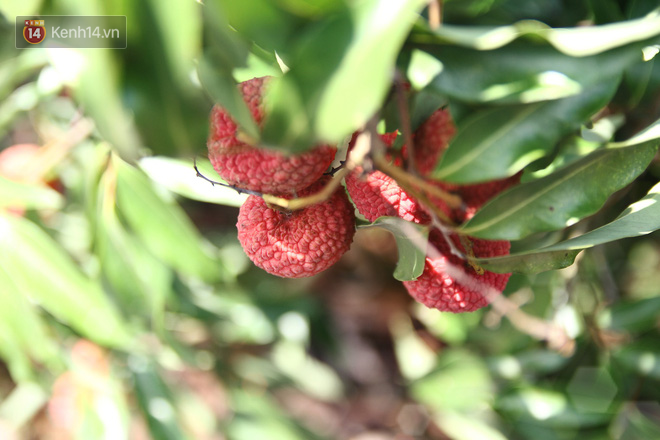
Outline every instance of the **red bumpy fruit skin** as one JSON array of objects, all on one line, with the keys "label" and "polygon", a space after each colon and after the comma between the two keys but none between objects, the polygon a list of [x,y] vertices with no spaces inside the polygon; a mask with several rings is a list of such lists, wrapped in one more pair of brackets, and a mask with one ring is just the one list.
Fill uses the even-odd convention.
[{"label": "red bumpy fruit skin", "polygon": [[464,207],[459,210],[454,210],[453,214],[454,220],[460,223],[470,220],[483,205],[500,193],[520,183],[522,171],[508,178],[481,183],[468,185],[461,185],[456,187],[455,190],[463,201]]},{"label": "red bumpy fruit skin", "polygon": [[[267,206],[261,197],[250,196],[240,209],[237,226],[238,230],[238,238],[245,252],[253,263],[271,274],[288,278],[300,278],[315,275],[336,263],[349,248],[355,232],[355,222],[354,209],[344,191],[341,187],[326,201],[292,212],[275,210]],[[300,192],[300,196],[310,195],[319,191],[329,179],[322,178],[312,186]]]},{"label": "red bumpy fruit skin", "polygon": [[390,216],[399,217],[405,220],[421,224],[428,224],[431,219],[427,212],[415,199],[411,197],[390,177],[379,171],[375,171],[365,176],[361,176],[362,170],[360,166],[346,178],[346,187],[357,209],[370,223],[382,216]]},{"label": "red bumpy fruit skin", "polygon": [[[357,167],[345,180],[347,189],[357,209],[370,223],[382,216],[392,216],[401,218],[405,220],[420,224],[427,224],[431,222],[431,218],[425,208],[398,185],[397,181],[380,171],[373,171],[365,176],[362,167]],[[396,132],[380,135],[382,140],[389,148],[396,138]],[[449,209],[443,201],[435,202],[446,214],[450,213]]]},{"label": "red bumpy fruit skin", "polygon": [[[503,291],[511,274],[498,274],[486,271],[481,276],[466,262],[452,253],[441,232],[433,229],[429,237],[429,243],[437,248],[440,254],[440,258],[432,258],[427,255],[424,271],[420,277],[413,281],[407,281],[403,283],[412,297],[427,307],[454,313],[470,312],[489,305],[485,293],[486,288],[494,288],[499,294]],[[510,245],[509,241],[493,241],[470,238],[475,256],[484,258],[505,255],[509,253]],[[454,234],[451,238],[458,249],[465,252],[457,238]]]},{"label": "red bumpy fruit skin", "polygon": [[[441,155],[447,148],[456,131],[455,125],[448,110],[444,109],[438,109],[414,132],[415,154],[415,163],[418,170],[422,175],[426,175],[431,172],[437,163]],[[403,150],[404,158],[407,154],[405,146]]]},{"label": "red bumpy fruit skin", "polygon": [[[222,178],[230,184],[240,188],[271,194],[292,194],[307,187],[320,178],[333,161],[336,149],[328,145],[322,145],[298,155],[286,155],[278,151],[257,148],[238,139],[238,126],[224,109],[216,105],[211,111],[210,120],[211,127],[207,145],[211,162],[214,168]],[[239,89],[256,123],[261,126],[264,116],[262,101],[264,88],[268,81],[268,77],[250,79],[238,85]]]}]

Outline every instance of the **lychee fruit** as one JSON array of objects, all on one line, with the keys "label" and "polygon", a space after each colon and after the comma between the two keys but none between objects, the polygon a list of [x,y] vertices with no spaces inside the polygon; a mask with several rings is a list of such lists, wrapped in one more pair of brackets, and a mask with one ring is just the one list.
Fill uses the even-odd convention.
[{"label": "lychee fruit", "polygon": [[[238,231],[238,238],[245,252],[253,263],[271,274],[288,278],[298,278],[312,276],[332,266],[349,248],[355,232],[355,222],[354,209],[343,189],[339,188],[330,198],[323,202],[295,211],[286,211],[270,208],[261,197],[250,196],[240,209],[237,225]],[[300,191],[299,196],[311,195],[321,190],[330,178],[324,177],[305,190]]]},{"label": "lychee fruit", "polygon": [[[365,175],[363,168],[359,166],[345,178],[346,187],[357,209],[370,223],[382,216],[394,216],[402,219],[420,224],[427,224],[431,222],[431,218],[425,207],[403,190],[395,180],[384,173],[377,170]],[[382,141],[389,147],[396,138],[396,132],[380,135]],[[450,209],[440,200],[438,204],[442,210],[448,213]]]},{"label": "lychee fruit", "polygon": [[[334,159],[336,148],[329,145],[321,145],[303,153],[288,155],[278,151],[258,147],[240,139],[238,126],[225,109],[217,105],[212,108],[210,119],[210,132],[207,144],[210,159],[214,168],[226,182],[239,188],[271,194],[292,194],[307,187],[320,178]],[[252,79],[239,84],[239,89],[257,125],[261,126],[264,116],[263,93],[269,77],[261,77]]]},{"label": "lychee fruit", "polygon": [[[414,132],[413,136],[415,149],[414,148],[415,163],[417,170],[423,175],[429,174],[435,167],[441,155],[447,148],[456,131],[455,125],[448,110],[444,109],[438,109]],[[405,159],[407,157],[407,148],[405,145],[402,150]]]},{"label": "lychee fruit", "polygon": [[482,183],[456,186],[453,190],[461,197],[464,206],[460,209],[454,210],[453,214],[454,220],[459,224],[471,219],[482,206],[497,195],[513,186],[517,185],[520,182],[522,171],[510,177]]},{"label": "lychee fruit", "polygon": [[357,209],[370,223],[382,216],[392,216],[420,224],[430,224],[431,218],[424,207],[399,186],[395,180],[380,171],[374,171],[366,175],[362,175],[362,168],[358,167],[355,171],[346,177],[346,187]]},{"label": "lychee fruit", "polygon": [[17,144],[0,151],[0,175],[10,180],[17,181],[29,181],[31,176],[27,175],[26,171],[34,160],[40,149],[39,145],[29,144]]},{"label": "lychee fruit", "polygon": [[[487,271],[480,275],[467,262],[451,252],[450,248],[443,235],[440,231],[433,229],[429,237],[429,245],[435,246],[440,255],[435,258],[427,256],[424,270],[421,276],[413,281],[405,281],[403,284],[414,299],[430,308],[456,313],[470,312],[486,306],[489,302],[487,298],[487,289],[494,289],[498,294],[503,291],[511,274],[499,274]],[[501,256],[509,253],[510,245],[509,241],[493,241],[469,238],[474,255],[481,258]],[[456,248],[466,253],[457,236],[453,234],[451,238]]]}]

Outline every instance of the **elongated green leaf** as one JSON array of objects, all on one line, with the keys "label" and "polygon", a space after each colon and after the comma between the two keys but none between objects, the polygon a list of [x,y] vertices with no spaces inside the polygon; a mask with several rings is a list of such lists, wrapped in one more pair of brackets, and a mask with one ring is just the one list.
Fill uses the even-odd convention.
[{"label": "elongated green leaf", "polygon": [[23,349],[15,338],[12,330],[5,322],[0,322],[0,356],[6,364],[13,380],[17,383],[21,383],[34,381],[34,374],[30,360],[27,352]]},{"label": "elongated green leaf", "polygon": [[[103,275],[118,297],[120,305],[127,313],[149,317],[154,328],[162,329],[164,307],[167,296],[171,294],[172,272],[159,260],[146,249],[138,239],[125,229],[118,219],[111,198],[115,195],[111,192],[113,179],[112,174],[105,174],[101,181],[97,206],[98,210],[96,222],[96,253],[99,258]],[[111,173],[110,169],[105,173]]]},{"label": "elongated green leaf", "polygon": [[138,404],[147,421],[151,437],[155,440],[181,440],[187,438],[181,430],[176,408],[169,388],[159,373],[155,364],[150,360],[134,355],[129,361],[129,368],[132,370]]},{"label": "elongated green leaf", "polygon": [[588,57],[577,58],[563,54],[551,46],[527,45],[512,45],[491,51],[481,51],[451,46],[422,46],[438,58],[435,62],[441,62],[443,67],[429,86],[438,93],[468,102],[526,103],[557,99],[578,94],[583,90],[602,81],[609,81],[621,75],[626,68],[636,62],[641,61],[640,44],[623,47]]},{"label": "elongated green leaf", "polygon": [[564,393],[552,389],[537,387],[527,387],[514,391],[498,399],[497,409],[510,417],[529,423],[541,423],[557,428],[582,428],[602,425],[607,423],[612,416],[607,412],[581,412],[575,409],[570,405],[568,396]]},{"label": "elongated green leaf", "polygon": [[[343,10],[309,28],[304,38],[299,38],[299,44],[287,64],[291,69],[280,81],[286,84],[280,87],[287,92],[270,96],[270,112],[264,126],[263,135],[265,143],[289,147],[293,151],[308,148],[316,141],[336,143],[366,122],[378,108],[385,97],[390,85],[397,54],[419,11],[426,4],[424,0],[399,1],[377,0],[367,0],[352,3]],[[290,112],[290,101],[301,103],[298,111]],[[310,124],[303,123],[311,116]]]},{"label": "elongated green leaf", "polygon": [[228,70],[226,66],[220,65],[212,54],[206,53],[200,61],[198,67],[197,72],[201,83],[213,100],[227,110],[238,124],[248,135],[254,139],[259,139],[259,131],[253,118],[239,92],[230,70]]},{"label": "elongated green leaf", "polygon": [[549,246],[532,251],[514,254],[508,256],[486,259],[475,259],[476,263],[488,270],[501,273],[513,272],[534,273],[566,267],[572,264],[575,258],[580,251],[591,247],[625,238],[634,237],[648,234],[660,228],[660,184],[656,184],[645,197],[631,205],[615,220],[601,227],[577,237]]},{"label": "elongated green leaf", "polygon": [[639,340],[616,351],[614,355],[618,362],[628,369],[642,376],[647,376],[660,381],[660,353],[658,353],[656,335],[649,335],[650,338]]},{"label": "elongated green leaf", "polygon": [[571,225],[598,210],[612,193],[622,188],[644,171],[655,154],[657,147],[653,140],[636,146],[622,147],[614,144],[607,148],[596,151],[543,178],[517,186],[497,197],[482,208],[459,230],[468,235],[489,239],[517,240],[537,232],[557,230]]},{"label": "elongated green leaf", "polygon": [[[660,34],[660,11],[656,11],[642,18],[597,26],[587,26],[572,28],[559,28],[553,29],[540,22],[528,20],[524,20],[508,26],[495,27],[477,26],[470,27],[453,25],[443,25],[434,31],[434,36],[440,41],[483,50],[492,50],[508,44],[518,38],[523,36],[543,38],[560,51],[570,56],[587,56],[599,53],[634,42],[645,40]],[[426,42],[430,40],[429,36],[421,34],[414,37],[414,41]]]},{"label": "elongated green leaf", "polygon": [[[247,195],[241,194],[230,188],[212,184],[197,176],[193,167],[193,161],[163,157],[146,157],[139,161],[139,166],[151,179],[175,193],[194,200],[238,207],[246,200]],[[209,159],[197,159],[198,170],[206,177],[212,180],[223,182],[211,165]]]},{"label": "elongated green leaf", "polygon": [[198,54],[201,41],[199,30],[201,23],[200,5],[195,2],[182,0],[172,1],[165,9],[159,0],[149,0],[143,5],[148,9],[154,19],[155,28],[151,28],[151,32],[158,32],[159,39],[168,69],[179,82],[183,82],[189,79],[189,73],[193,66],[193,60]]},{"label": "elongated green leaf", "polygon": [[104,345],[113,346],[128,346],[131,342],[126,327],[113,305],[105,296],[100,286],[81,273],[68,256],[48,235],[33,223],[25,219],[0,215],[0,248],[4,249],[0,254],[0,266],[16,287],[19,292],[37,303],[62,322],[69,325],[86,337]]},{"label": "elongated green leaf", "polygon": [[120,215],[124,217],[133,230],[138,234],[150,251],[175,269],[185,274],[208,280],[218,280],[222,273],[222,268],[218,260],[210,254],[211,245],[203,240],[199,233],[178,205],[166,201],[157,194],[146,175],[114,156],[113,161],[117,169],[117,205]]},{"label": "elongated green leaf", "polygon": [[590,88],[578,95],[562,99],[515,106],[491,108],[474,114],[459,125],[459,131],[433,172],[433,177],[456,183],[473,183],[498,179],[512,175],[530,163],[546,155],[563,136],[575,130],[586,120],[606,104],[615,92],[617,81],[609,81]]},{"label": "elongated green leaf", "polygon": [[464,350],[450,348],[443,353],[435,370],[426,376],[414,382],[411,387],[412,396],[417,400],[438,412],[449,410],[468,412],[486,404],[493,399],[495,390],[493,382],[485,362],[473,353]]},{"label": "elongated green leaf", "polygon": [[229,24],[242,36],[269,50],[286,51],[290,45],[290,40],[306,22],[302,19],[293,14],[279,3],[266,0],[244,0],[239,2],[231,1],[221,1],[220,5]]},{"label": "elongated green leaf", "polygon": [[9,206],[20,207],[31,209],[57,209],[61,207],[64,201],[62,196],[56,191],[46,186],[34,184],[20,183],[12,181],[0,176],[0,208]]},{"label": "elongated green leaf", "polygon": [[[375,227],[381,227],[391,232],[394,236],[396,240],[399,255],[397,265],[393,274],[394,278],[400,281],[407,281],[414,280],[420,276],[424,270],[426,254],[420,247],[415,244],[415,239],[411,237],[410,227],[418,231],[418,238],[425,240],[428,238],[429,228],[425,227],[394,217],[379,217],[376,221],[369,225],[363,226],[360,228]],[[425,250],[425,245],[421,247]]]},{"label": "elongated green leaf", "polygon": [[639,333],[653,329],[657,324],[658,316],[660,313],[660,297],[654,297],[636,301],[626,301],[618,302],[598,314],[598,323],[601,328],[606,328],[618,331],[626,331]]},{"label": "elongated green leaf", "polygon": [[47,362],[51,363],[57,360],[57,349],[53,339],[49,338],[46,332],[45,324],[37,309],[30,304],[28,299],[22,293],[2,267],[0,267],[0,312],[0,320],[11,332],[11,336],[32,359],[42,363]]}]

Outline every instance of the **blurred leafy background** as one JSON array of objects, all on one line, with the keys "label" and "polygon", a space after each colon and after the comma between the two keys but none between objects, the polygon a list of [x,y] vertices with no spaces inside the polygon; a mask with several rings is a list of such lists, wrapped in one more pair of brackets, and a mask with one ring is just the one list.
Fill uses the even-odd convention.
[{"label": "blurred leafy background", "polygon": [[[272,122],[262,134],[269,143],[302,149],[312,138],[345,137],[382,104],[390,84],[392,62],[404,67],[428,36],[420,20],[408,35],[415,16],[425,2],[262,0],[236,2],[152,1],[7,0],[0,7],[0,149],[23,143],[40,145],[38,153],[13,176],[0,177],[0,285],[0,436],[4,439],[459,439],[660,439],[660,235],[656,233],[592,248],[567,269],[512,277],[505,293],[526,313],[565,328],[576,344],[572,353],[555,352],[490,308],[462,316],[442,313],[416,305],[392,275],[397,247],[388,231],[372,229],[359,230],[352,249],[337,266],[312,279],[292,281],[275,278],[252,266],[239,247],[234,224],[242,197],[199,181],[191,167],[193,156],[204,155],[212,99],[238,106],[233,82],[280,71],[273,50],[287,63],[303,67],[280,83]],[[554,27],[609,23],[642,17],[658,6],[655,0],[446,0],[442,9],[444,21],[476,33],[446,33],[441,56],[459,84],[434,81],[417,100],[413,119],[429,112],[424,106],[448,101],[457,120],[484,105],[478,82],[459,83],[473,56],[502,78],[517,77],[558,53],[538,39],[478,53],[463,44],[486,41],[474,39],[483,26],[506,26],[521,20],[537,20]],[[15,15],[127,15],[127,50],[15,49],[13,39]],[[616,127],[609,134],[624,140],[660,118],[660,65],[626,58],[624,50],[610,65],[604,56],[585,68],[584,82],[620,79],[610,107]],[[569,236],[602,225],[645,194],[660,178],[657,157],[639,179],[611,198],[603,209],[563,234]],[[566,162],[590,149],[581,139],[566,137],[558,157]],[[582,69],[581,58],[562,56],[567,69]],[[553,94],[534,83],[522,89]],[[437,66],[423,64],[422,79]],[[281,124],[304,116],[304,124]],[[200,162],[207,175],[213,175],[207,162]],[[321,97],[311,91],[323,83]]]}]

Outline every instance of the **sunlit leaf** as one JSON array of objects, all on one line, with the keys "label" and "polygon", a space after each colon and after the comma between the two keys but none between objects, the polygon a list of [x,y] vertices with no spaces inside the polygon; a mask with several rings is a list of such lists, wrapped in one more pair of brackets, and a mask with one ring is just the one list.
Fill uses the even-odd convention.
[{"label": "sunlit leaf", "polygon": [[532,162],[548,154],[562,137],[575,130],[609,101],[615,91],[618,81],[614,80],[598,84],[577,95],[557,100],[502,107],[495,107],[480,111],[470,116],[461,123],[457,134],[431,175],[436,178],[456,183],[473,183],[493,180],[510,176]]},{"label": "sunlit leaf", "polygon": [[212,248],[210,244],[204,241],[189,219],[178,205],[167,201],[157,194],[149,179],[142,172],[114,157],[112,162],[117,169],[117,205],[119,214],[123,217],[152,253],[182,273],[208,280],[216,280],[221,278],[223,270],[218,260],[211,254]]},{"label": "sunlit leaf", "polygon": [[[478,211],[461,229],[463,233],[481,238],[494,239],[517,240],[536,232],[558,230],[570,225],[600,209],[609,196],[629,183],[644,171],[655,154],[657,149],[654,140],[627,147],[614,144],[607,148],[598,150],[579,160],[572,163],[541,179],[516,186],[495,198]],[[564,249],[577,249],[579,242],[573,242],[572,246]],[[586,245],[592,245],[588,236],[583,239]],[[561,250],[564,248],[546,248],[546,250]]]},{"label": "sunlit leaf", "polygon": [[537,387],[527,387],[510,393],[498,399],[497,409],[506,415],[527,423],[533,423],[555,428],[584,428],[605,425],[612,415],[606,412],[600,413],[594,413],[580,412],[572,407],[566,394],[556,390]]},{"label": "sunlit leaf", "polygon": [[148,359],[135,355],[129,358],[129,368],[133,374],[134,388],[140,408],[146,419],[151,436],[158,440],[177,440],[186,438],[180,427],[177,413],[177,409],[173,400],[171,391],[161,376],[155,364]]},{"label": "sunlit leaf", "polygon": [[[544,39],[560,51],[570,56],[586,56],[599,53],[634,42],[645,40],[660,34],[660,14],[657,10],[642,18],[597,26],[586,26],[571,28],[550,28],[541,22],[529,20],[520,21],[512,25],[499,27],[443,25],[432,33],[441,41],[469,47],[481,50],[491,50],[504,46],[521,37],[540,37]],[[428,36],[420,35],[415,40],[425,42],[429,40]]]},{"label": "sunlit leaf", "polygon": [[494,384],[486,366],[484,362],[472,353],[464,350],[452,349],[444,351],[439,360],[436,370],[425,377],[415,382],[411,386],[412,395],[419,401],[439,412],[447,410],[455,410],[463,412],[481,408],[491,402],[494,397]]},{"label": "sunlit leaf", "polygon": [[660,184],[656,184],[645,197],[629,206],[617,219],[599,228],[568,240],[538,249],[489,259],[475,259],[476,263],[491,271],[502,273],[513,272],[534,273],[566,267],[572,264],[575,258],[580,251],[594,246],[626,238],[639,236],[648,234],[660,228]]},{"label": "sunlit leaf", "polygon": [[29,300],[14,283],[12,279],[2,266],[0,266],[0,313],[0,321],[16,344],[35,361],[42,363],[48,363],[52,365],[58,361],[55,341],[47,333],[47,327],[37,308],[30,304]]},{"label": "sunlit leaf", "polygon": [[0,248],[11,250],[0,254],[0,266],[16,287],[17,291],[39,304],[48,312],[83,335],[103,345],[116,346],[126,346],[132,343],[125,324],[98,284],[85,276],[57,243],[38,227],[28,220],[0,215]]},{"label": "sunlit leaf", "polygon": [[252,139],[259,139],[259,131],[255,122],[252,116],[240,94],[230,70],[217,62],[212,53],[206,53],[199,62],[197,71],[200,81],[207,92],[215,102],[223,107],[234,119],[239,125]]},{"label": "sunlit leaf", "polygon": [[527,45],[512,45],[491,51],[481,51],[451,46],[421,46],[436,56],[442,67],[429,86],[437,92],[467,102],[526,103],[557,99],[578,94],[601,81],[609,82],[613,78],[619,77],[628,66],[640,61],[639,46],[620,48],[588,57],[577,58],[566,55],[549,46]]},{"label": "sunlit leaf", "polygon": [[[193,166],[193,161],[163,157],[147,157],[140,160],[139,166],[151,179],[175,193],[191,199],[212,203],[238,207],[246,200],[247,195],[239,194],[236,190],[218,185],[213,185],[207,181],[197,176]],[[222,178],[215,172],[208,159],[197,159],[197,167],[204,176],[212,180],[223,182]]]},{"label": "sunlit leaf", "polygon": [[61,207],[64,201],[63,197],[56,191],[47,186],[35,184],[21,183],[10,180],[0,176],[0,208],[5,207],[19,207],[31,209],[57,209]]},{"label": "sunlit leaf", "polygon": [[[394,2],[382,0],[369,0],[356,3],[310,28],[288,63],[291,70],[277,82],[282,84],[273,86],[276,91],[270,98],[269,111],[265,124],[263,134],[265,141],[270,144],[286,146],[292,151],[308,149],[315,141],[336,143],[367,121],[380,105],[390,86],[397,54],[419,11],[426,3],[420,0]],[[291,100],[300,107],[294,112],[290,111]]]}]

